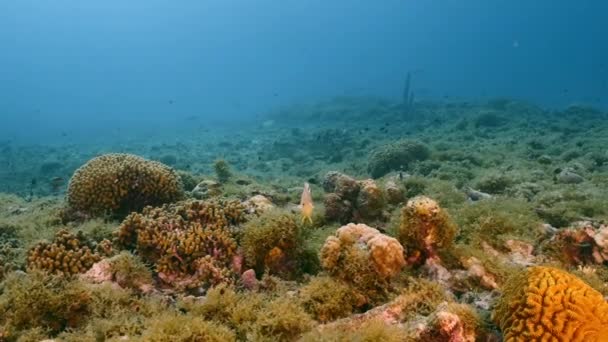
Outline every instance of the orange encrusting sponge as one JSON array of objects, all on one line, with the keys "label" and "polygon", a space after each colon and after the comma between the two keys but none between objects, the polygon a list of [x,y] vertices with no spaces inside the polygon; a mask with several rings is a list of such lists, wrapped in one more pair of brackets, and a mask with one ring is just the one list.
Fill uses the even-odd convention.
[{"label": "orange encrusting sponge", "polygon": [[600,293],[570,273],[555,268],[538,266],[530,268],[515,277],[504,286],[503,293],[494,311],[493,319],[499,326],[503,332],[505,341],[576,341],[595,342],[608,341],[608,305]]}]

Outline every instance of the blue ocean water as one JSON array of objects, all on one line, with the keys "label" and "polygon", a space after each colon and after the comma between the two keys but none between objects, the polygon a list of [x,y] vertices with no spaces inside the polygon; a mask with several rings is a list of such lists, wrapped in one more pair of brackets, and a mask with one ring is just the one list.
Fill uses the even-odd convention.
[{"label": "blue ocean water", "polygon": [[252,119],[276,107],[299,102],[312,102],[338,95],[372,95],[396,99],[400,98],[405,75],[411,71],[416,98],[474,100],[500,96],[527,100],[543,106],[560,108],[573,103],[582,103],[605,108],[608,104],[608,47],[606,43],[608,3],[602,0],[570,1],[481,0],[441,1],[386,0],[382,1],[345,0],[253,1],[241,0],[171,1],[165,0],[97,1],[59,0],[3,0],[0,4],[0,133],[1,139],[34,143],[50,143],[68,134],[76,141],[138,132],[175,134],[191,125],[188,118],[200,118],[212,128],[215,122]]}]

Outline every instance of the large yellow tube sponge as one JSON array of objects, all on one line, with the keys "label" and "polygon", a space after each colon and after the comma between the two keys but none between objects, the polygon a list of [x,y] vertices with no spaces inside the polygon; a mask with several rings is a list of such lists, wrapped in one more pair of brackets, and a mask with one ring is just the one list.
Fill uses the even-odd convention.
[{"label": "large yellow tube sponge", "polygon": [[133,211],[138,211],[147,205],[155,206],[180,199],[183,195],[183,189],[181,181],[177,173],[172,169],[164,164],[128,154],[107,154],[92,159],[76,171],[69,183],[67,200],[72,217],[86,217],[108,215],[123,217]]},{"label": "large yellow tube sponge", "polygon": [[608,305],[601,294],[573,275],[561,270],[549,267],[532,267],[514,277],[511,281],[507,282],[503,289],[503,294],[496,306],[493,318],[503,332],[505,341],[580,341],[591,342],[608,341]]}]

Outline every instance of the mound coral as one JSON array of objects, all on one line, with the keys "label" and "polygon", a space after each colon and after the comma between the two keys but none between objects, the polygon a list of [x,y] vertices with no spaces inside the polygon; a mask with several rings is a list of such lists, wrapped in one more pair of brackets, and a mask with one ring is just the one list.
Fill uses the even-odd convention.
[{"label": "mound coral", "polygon": [[92,159],[76,171],[70,180],[67,197],[68,207],[67,217],[91,217],[107,215],[123,217],[133,211],[138,211],[147,205],[158,205],[180,199],[183,195],[183,189],[180,177],[174,170],[164,164],[128,154],[107,154]]},{"label": "mound coral", "polygon": [[304,231],[293,215],[285,212],[275,211],[269,211],[245,224],[241,242],[246,265],[254,269],[257,275],[261,275],[265,270],[268,274],[277,275],[286,278],[292,278],[303,270],[302,259],[304,252],[305,238]]},{"label": "mound coral", "polygon": [[147,207],[141,213],[132,213],[122,223],[118,232],[118,240],[125,247],[135,249],[144,261],[155,264],[160,280],[177,289],[190,289],[198,287],[207,287],[221,283],[232,281],[239,266],[236,253],[237,245],[232,231],[233,227],[245,221],[245,208],[237,201],[189,201],[156,208]]},{"label": "mound coral", "polygon": [[517,275],[504,286],[502,295],[495,309],[493,318],[504,334],[505,341],[605,341],[608,337],[608,305],[601,294],[573,275],[559,269],[548,267],[532,267]]},{"label": "mound coral", "polygon": [[418,160],[423,160],[429,158],[430,152],[427,146],[417,141],[411,140],[402,140],[382,146],[371,153],[369,157],[368,170],[372,177],[376,178],[381,177],[391,171],[400,170],[404,170],[408,168],[410,164]]},{"label": "mound coral", "polygon": [[347,175],[334,171],[329,171],[324,178],[323,186],[326,193],[324,200],[325,214],[328,219],[346,223],[354,221],[370,221],[381,217],[386,203],[385,196],[383,192],[374,180],[370,179],[358,181]]},{"label": "mound coral", "polygon": [[417,263],[422,263],[428,259],[434,259],[438,258],[440,251],[449,250],[453,243],[457,228],[448,215],[438,204],[436,201],[424,196],[418,196],[408,201],[408,202],[402,210],[402,215],[399,230],[399,240],[407,250],[408,254],[408,262]]},{"label": "mound coral", "polygon": [[327,238],[321,250],[321,265],[331,276],[343,280],[359,289],[366,297],[376,297],[384,292],[388,287],[390,280],[398,274],[405,265],[402,246],[396,239],[382,234],[376,229],[363,224],[351,224],[338,228],[335,235]]},{"label": "mound coral", "polygon": [[55,273],[65,275],[71,275],[85,272],[90,269],[93,264],[101,260],[102,255],[106,253],[102,246],[106,246],[109,241],[99,244],[98,249],[102,251],[102,254],[95,252],[95,246],[84,238],[81,232],[73,234],[64,229],[56,233],[52,243],[45,242],[41,242],[36,245],[28,252],[27,261],[27,267],[30,269],[37,269],[46,271],[50,273]]}]

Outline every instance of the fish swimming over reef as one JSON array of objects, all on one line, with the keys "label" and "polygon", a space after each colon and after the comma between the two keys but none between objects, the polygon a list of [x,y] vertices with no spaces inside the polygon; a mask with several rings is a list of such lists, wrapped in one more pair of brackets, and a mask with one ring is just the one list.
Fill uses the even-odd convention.
[{"label": "fish swimming over reef", "polygon": [[308,221],[312,225],[312,215],[314,207],[312,197],[310,186],[307,181],[304,185],[303,192],[302,192],[300,205],[302,217],[302,222]]}]

